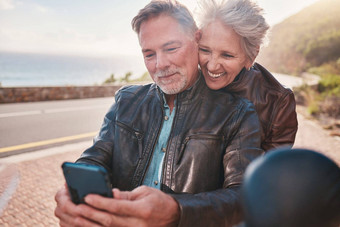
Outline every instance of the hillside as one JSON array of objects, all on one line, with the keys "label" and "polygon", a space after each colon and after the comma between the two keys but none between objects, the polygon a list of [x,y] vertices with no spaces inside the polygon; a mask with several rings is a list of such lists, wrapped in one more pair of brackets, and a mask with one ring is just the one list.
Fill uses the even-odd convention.
[{"label": "hillside", "polygon": [[274,26],[271,31],[269,38],[269,45],[261,50],[260,54],[257,61],[262,64],[270,70],[276,72],[294,74],[298,75],[302,72],[307,71],[313,67],[318,67],[325,64],[340,65],[340,36],[340,0],[321,0]]}]

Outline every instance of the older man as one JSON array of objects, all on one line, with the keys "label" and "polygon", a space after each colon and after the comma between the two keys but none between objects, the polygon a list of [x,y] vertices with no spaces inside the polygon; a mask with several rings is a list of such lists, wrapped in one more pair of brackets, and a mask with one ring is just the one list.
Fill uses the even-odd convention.
[{"label": "older man", "polygon": [[241,220],[239,205],[239,188],[245,168],[251,160],[262,154],[260,147],[260,129],[258,119],[252,104],[245,100],[222,92],[210,90],[206,85],[198,69],[197,27],[189,11],[179,3],[171,1],[152,1],[138,13],[131,23],[137,33],[147,69],[155,83],[142,86],[127,86],[118,91],[115,97],[116,101],[107,114],[100,132],[91,147],[85,151],[77,162],[89,163],[103,166],[111,173],[114,198],[106,198],[96,195],[89,195],[85,198],[86,204],[76,205],[72,203],[66,189],[61,189],[56,196],[57,206],[55,213],[60,220],[60,226],[177,226],[230,226]]}]

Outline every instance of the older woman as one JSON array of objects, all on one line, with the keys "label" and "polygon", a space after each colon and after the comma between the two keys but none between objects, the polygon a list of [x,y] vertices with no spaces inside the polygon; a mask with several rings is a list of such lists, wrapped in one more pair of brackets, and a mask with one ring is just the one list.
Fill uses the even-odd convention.
[{"label": "older woman", "polygon": [[293,146],[297,129],[297,121],[295,107],[296,105],[294,95],[290,89],[285,88],[274,78],[272,74],[259,64],[254,62],[258,54],[269,27],[262,14],[262,9],[252,1],[248,0],[229,0],[218,3],[213,0],[206,1],[202,8],[201,23],[200,27],[201,35],[199,43],[199,56],[200,66],[207,84],[212,89],[216,90],[221,89],[239,95],[252,101],[255,106],[257,112],[262,126],[262,148],[267,151],[282,146]]}]

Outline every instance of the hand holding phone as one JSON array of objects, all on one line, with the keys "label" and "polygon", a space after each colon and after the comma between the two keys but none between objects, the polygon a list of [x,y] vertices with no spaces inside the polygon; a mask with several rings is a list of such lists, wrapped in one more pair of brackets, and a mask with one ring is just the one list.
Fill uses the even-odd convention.
[{"label": "hand holding phone", "polygon": [[105,168],[99,166],[80,163],[63,162],[62,167],[63,171],[70,195],[72,200],[75,204],[84,203],[84,197],[88,194],[98,194],[107,197],[113,197],[112,192],[112,188],[108,174]]}]

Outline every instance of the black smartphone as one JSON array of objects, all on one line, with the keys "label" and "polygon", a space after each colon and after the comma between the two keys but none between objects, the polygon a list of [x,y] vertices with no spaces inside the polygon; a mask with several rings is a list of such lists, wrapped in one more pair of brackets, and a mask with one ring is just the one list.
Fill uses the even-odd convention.
[{"label": "black smartphone", "polygon": [[84,203],[84,197],[88,194],[98,194],[107,197],[113,197],[112,192],[112,188],[109,176],[105,168],[99,166],[80,163],[64,162],[62,165],[64,175],[69,191],[72,200],[75,204]]}]

